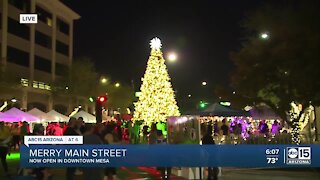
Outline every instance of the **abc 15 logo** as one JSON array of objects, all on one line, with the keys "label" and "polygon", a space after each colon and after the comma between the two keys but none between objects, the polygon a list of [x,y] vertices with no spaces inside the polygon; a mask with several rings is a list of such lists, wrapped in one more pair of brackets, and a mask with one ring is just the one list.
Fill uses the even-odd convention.
[{"label": "abc 15 logo", "polygon": [[311,160],[311,147],[288,147],[287,150],[287,158],[290,159],[308,160]]}]

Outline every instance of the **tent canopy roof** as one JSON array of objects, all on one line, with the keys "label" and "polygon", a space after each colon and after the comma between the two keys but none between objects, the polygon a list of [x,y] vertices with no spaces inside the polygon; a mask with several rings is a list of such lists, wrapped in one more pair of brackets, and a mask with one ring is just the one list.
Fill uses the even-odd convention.
[{"label": "tent canopy roof", "polygon": [[20,120],[21,119],[15,116],[10,115],[0,112],[0,122],[19,122]]},{"label": "tent canopy roof", "polygon": [[32,115],[41,119],[42,120],[51,120],[54,118],[52,117],[46,113],[36,108],[34,108],[31,110],[27,112]]},{"label": "tent canopy roof", "polygon": [[204,110],[199,112],[199,111],[195,113],[191,114],[192,115],[209,116],[243,116],[249,116],[249,113],[245,112],[246,111],[235,110],[228,107],[222,105],[218,103],[214,103]]},{"label": "tent canopy roof", "polygon": [[18,121],[23,121],[30,122],[39,121],[40,119],[32,115],[22,111],[14,107],[9,110],[3,113],[5,114],[13,116],[16,116],[14,117],[21,119]]},{"label": "tent canopy roof", "polygon": [[85,123],[96,123],[96,117],[89,113],[82,110],[80,111],[74,115],[71,117],[73,117],[77,118],[82,117]]},{"label": "tent canopy roof", "polygon": [[48,112],[47,115],[48,115],[54,119],[51,119],[51,121],[60,122],[67,122],[69,119],[70,118],[54,110],[52,110]]},{"label": "tent canopy roof", "polygon": [[277,115],[269,106],[265,104],[260,104],[262,105],[259,105],[255,107],[254,107],[249,111],[252,118],[256,120],[260,120],[273,119],[281,119],[280,116]]}]

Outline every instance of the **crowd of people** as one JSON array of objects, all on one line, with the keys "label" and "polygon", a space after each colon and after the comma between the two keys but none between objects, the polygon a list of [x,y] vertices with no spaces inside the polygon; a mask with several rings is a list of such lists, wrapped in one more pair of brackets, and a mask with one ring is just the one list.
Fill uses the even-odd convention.
[{"label": "crowd of people", "polygon": [[[52,136],[73,135],[82,135],[84,144],[123,144],[134,143],[128,139],[129,135],[133,136],[133,134],[140,134],[140,129],[136,128],[137,132],[133,132],[135,128],[129,120],[125,127],[119,122],[109,122],[97,124],[85,124],[82,117],[76,119],[71,117],[68,123],[62,123],[56,122],[48,123],[46,127],[41,124],[34,124],[31,129],[30,126],[27,122],[6,124],[0,121],[0,153],[1,161],[5,174],[10,177],[6,159],[11,150],[18,150],[21,143],[23,143],[23,139],[25,135],[33,135],[44,136],[48,135]],[[82,175],[84,179],[117,179],[117,169],[112,167],[106,168],[67,168],[65,176],[67,180],[74,180],[76,175]],[[151,127],[145,126],[142,131],[143,136],[138,141],[142,144],[166,144],[167,140],[163,135],[162,131],[157,129],[156,124],[153,124]],[[39,180],[48,179],[55,175],[47,168],[35,168],[33,169],[19,169],[18,175],[23,177],[32,176]],[[169,179],[171,172],[171,168],[165,167],[159,167],[158,169],[164,179]],[[32,132],[29,131],[33,128]]]},{"label": "crowd of people", "polygon": [[273,136],[279,134],[283,128],[283,126],[276,120],[275,119],[271,125],[269,125],[265,120],[261,120],[258,124],[254,125],[252,122],[248,122],[241,119],[242,120],[236,120],[229,122],[228,123],[227,119],[222,119],[221,124],[216,121],[214,123],[214,127],[213,132],[214,136],[218,137],[219,141],[222,142],[231,137],[235,137],[237,139],[246,139],[253,135],[254,136],[261,136],[268,137]]},{"label": "crowd of people", "polygon": [[[23,143],[23,137],[26,135],[49,135],[53,136],[72,135],[82,135],[84,138],[84,144],[117,144],[126,143],[123,139],[124,136],[122,130],[121,125],[114,122],[105,123],[97,124],[85,124],[82,117],[76,119],[71,117],[68,123],[56,123],[58,122],[49,123],[46,128],[41,124],[34,124],[32,133],[30,132],[30,128],[29,124],[25,122],[19,123],[11,123],[5,124],[4,122],[0,122],[0,152],[1,162],[6,176],[10,176],[9,171],[8,165],[6,159],[11,150],[18,150],[21,143]],[[94,169],[87,169],[67,168],[66,172],[66,176],[68,180],[73,180],[77,174],[82,174],[85,179],[92,179],[94,176],[94,179],[116,179],[117,173],[116,168]],[[18,173],[21,176],[33,176],[37,179],[41,180],[46,179],[50,176],[50,170],[46,168],[36,168],[34,169],[20,169]]]},{"label": "crowd of people", "polygon": [[27,122],[13,123],[9,123],[5,124],[4,122],[0,122],[0,155],[1,163],[3,167],[5,175],[9,177],[9,170],[8,165],[6,159],[11,150],[18,150],[20,147],[21,142],[23,141],[23,137],[28,134],[30,134],[30,127],[28,123]]},{"label": "crowd of people", "polygon": [[[25,122],[13,124],[5,124],[0,121],[0,154],[1,162],[5,172],[9,176],[8,172],[9,172],[6,160],[7,155],[10,153],[10,150],[17,150],[22,142],[25,135],[34,135],[43,136],[48,135],[52,136],[71,135],[82,135],[84,144],[122,144],[135,143],[135,134],[140,134],[139,139],[139,144],[167,144],[167,140],[162,131],[157,129],[157,124],[153,124],[150,126],[143,126],[142,129],[137,127],[129,120],[124,127],[121,123],[111,122],[96,124],[85,124],[82,117],[77,119],[71,117],[68,123],[60,123],[54,122],[50,123],[45,127],[41,124],[37,124],[33,125],[33,130],[31,134],[29,124]],[[117,179],[117,169],[112,167],[105,168],[67,168],[65,176],[67,180],[71,180],[75,179],[76,175],[82,175],[83,179]],[[23,177],[32,176],[39,180],[48,179],[55,175],[47,168],[36,168],[32,169],[21,169],[18,171],[18,175]],[[212,128],[208,128],[202,139],[203,144],[214,144],[214,141],[212,137]],[[171,167],[157,167],[158,171],[161,173],[162,179],[169,179],[171,172]],[[210,167],[208,168],[209,176],[216,180],[217,168]],[[224,123],[221,127],[221,129],[225,134],[228,129],[229,132],[229,127]],[[132,136],[128,142],[126,136]]]}]

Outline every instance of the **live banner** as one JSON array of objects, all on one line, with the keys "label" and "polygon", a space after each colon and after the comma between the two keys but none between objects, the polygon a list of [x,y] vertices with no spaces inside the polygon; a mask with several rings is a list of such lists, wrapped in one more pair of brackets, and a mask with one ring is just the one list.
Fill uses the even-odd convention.
[{"label": "live banner", "polygon": [[59,144],[55,145],[48,145],[30,144],[21,146],[20,165],[23,167],[98,167],[135,167],[139,166],[162,167],[250,167],[320,167],[320,145],[303,145],[299,146],[293,145],[89,145],[81,144],[63,145]]}]

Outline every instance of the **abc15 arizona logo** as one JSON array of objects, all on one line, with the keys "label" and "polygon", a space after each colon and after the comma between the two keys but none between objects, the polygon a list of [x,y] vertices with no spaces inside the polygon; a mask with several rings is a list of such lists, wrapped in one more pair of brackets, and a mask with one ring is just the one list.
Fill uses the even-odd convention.
[{"label": "abc15 arizona logo", "polygon": [[299,165],[307,165],[311,164],[311,147],[287,147],[286,156],[286,164]]}]

